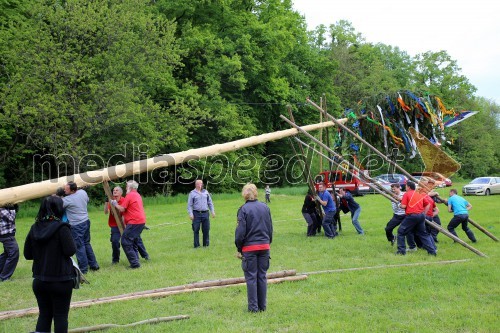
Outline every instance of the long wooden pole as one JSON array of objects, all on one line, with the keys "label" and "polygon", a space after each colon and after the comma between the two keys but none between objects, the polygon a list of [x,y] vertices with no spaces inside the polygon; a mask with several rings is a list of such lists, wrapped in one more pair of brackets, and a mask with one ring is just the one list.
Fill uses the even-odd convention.
[{"label": "long wooden pole", "polygon": [[480,225],[476,222],[469,218],[468,221],[470,223],[473,225],[488,236],[492,239],[497,242],[499,241],[499,239],[486,229],[482,226]]},{"label": "long wooden pole", "polygon": [[[245,285],[245,277],[240,278],[235,278],[218,280],[201,282],[186,285],[169,287],[126,294],[75,302],[71,302],[70,309],[86,307],[99,304],[104,304],[129,300],[153,297],[165,297],[184,293],[209,290],[241,285]],[[306,279],[308,275],[296,275],[296,270],[288,270],[272,273],[268,273],[267,276],[269,284],[279,283],[287,281],[297,281]],[[39,313],[38,307],[0,312],[0,320],[22,317]]]},{"label": "long wooden pole", "polygon": [[[304,151],[302,145],[299,145],[300,150],[301,152],[300,156],[304,164],[305,178],[309,188],[311,195],[314,195],[316,191],[315,190],[314,182],[312,178],[311,171],[308,164],[307,157],[307,156]],[[316,210],[322,220],[323,218],[323,212],[321,204],[318,202],[316,202]],[[291,108],[289,108],[289,114],[292,121],[295,122]],[[297,155],[295,151],[295,147],[291,141],[293,151]],[[294,138],[297,139],[296,135]]]},{"label": "long wooden pole", "polygon": [[[414,182],[419,183],[417,179],[400,166],[395,162],[390,159],[384,154],[377,149],[348,127],[344,125],[345,121],[341,123],[335,118],[309,99],[307,97],[307,101],[332,121],[338,126],[352,135],[357,139],[368,147],[387,162],[396,168]],[[499,240],[489,232],[484,232],[487,230],[476,222],[472,222],[469,218],[469,222],[495,241]],[[427,191],[431,190],[424,184],[422,184],[426,189]],[[438,197],[441,201],[445,201]]]},{"label": "long wooden pole", "polygon": [[176,315],[178,316],[163,317],[159,317],[145,320],[133,323],[127,324],[104,324],[86,327],[77,328],[69,330],[68,333],[82,333],[100,331],[118,327],[121,328],[127,328],[147,324],[156,324],[161,322],[165,322],[179,320],[187,319],[191,318],[187,315]]},{"label": "long wooden pole", "polygon": [[[297,130],[292,128],[285,130],[263,134],[230,142],[185,151],[171,154],[167,154],[156,156],[152,158],[141,160],[97,170],[43,181],[4,189],[0,189],[0,206],[10,203],[17,203],[50,195],[56,192],[57,188],[63,186],[69,181],[74,181],[79,187],[96,185],[101,183],[106,180],[108,181],[126,177],[157,169],[188,162],[188,161],[216,155],[264,143],[269,141],[273,141],[298,134]],[[310,131],[336,125],[333,121],[326,122],[304,126],[305,130]],[[347,122],[347,119],[335,120],[339,123]]]},{"label": "long wooden pole", "polygon": [[[452,234],[447,230],[443,228],[436,223],[432,221],[426,219],[425,222],[432,227],[438,230],[447,236],[473,252],[480,256],[485,257],[487,256],[481,252],[468,244],[459,238]],[[280,117],[284,120],[290,125],[297,129],[303,134],[309,137],[309,138],[325,148],[327,152],[337,155],[339,155],[313,136],[305,131],[282,115]],[[390,199],[396,202],[396,199],[391,196]],[[351,171],[347,171],[351,174],[354,175]]]}]

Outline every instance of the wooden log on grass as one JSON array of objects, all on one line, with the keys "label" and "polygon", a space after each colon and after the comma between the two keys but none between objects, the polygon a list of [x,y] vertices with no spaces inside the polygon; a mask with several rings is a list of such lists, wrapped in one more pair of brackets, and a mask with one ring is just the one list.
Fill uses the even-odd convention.
[{"label": "wooden log on grass", "polygon": [[[201,291],[245,284],[245,277],[234,278],[193,283],[185,285],[162,288],[113,296],[94,299],[75,302],[71,302],[70,309],[88,307],[94,305],[144,298],[155,297],[164,297],[188,292]],[[268,283],[278,283],[286,281],[294,281],[304,279],[308,276],[297,276],[295,270],[285,270],[267,274]],[[21,317],[38,313],[38,307],[0,312],[0,320]]]},{"label": "wooden log on grass", "polygon": [[161,322],[165,322],[179,320],[189,319],[190,317],[187,315],[176,315],[178,316],[162,317],[154,318],[141,321],[133,323],[120,325],[121,324],[104,324],[87,327],[76,328],[68,331],[68,333],[82,333],[98,331],[105,330],[113,328],[127,328],[147,324],[156,324]]},{"label": "wooden log on grass", "polygon": [[[73,181],[80,187],[97,185],[105,181],[109,181],[166,167],[188,162],[188,161],[221,154],[264,143],[277,140],[294,135],[299,132],[295,129],[284,130],[268,133],[234,141],[185,151],[171,154],[167,154],[156,156],[152,158],[141,160],[88,172],[23,185],[0,190],[0,206],[10,203],[13,204],[50,195],[56,192],[57,188],[63,186],[69,181]],[[326,122],[304,126],[305,130],[310,131],[332,126],[336,126],[333,121]],[[340,123],[346,122],[347,119],[336,120]]]}]

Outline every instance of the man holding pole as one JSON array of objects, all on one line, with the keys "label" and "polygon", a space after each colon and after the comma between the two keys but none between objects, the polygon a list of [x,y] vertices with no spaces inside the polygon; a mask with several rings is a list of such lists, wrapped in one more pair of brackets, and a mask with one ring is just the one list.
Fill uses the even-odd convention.
[{"label": "man holding pole", "polygon": [[323,182],[319,183],[319,191],[317,197],[316,195],[316,200],[323,206],[324,214],[325,212],[322,224],[326,238],[333,239],[337,234],[336,229],[334,223],[334,219],[336,211],[336,207],[334,201],[333,203],[332,195],[327,191]]},{"label": "man holding pole", "polygon": [[68,221],[71,227],[71,232],[77,248],[76,255],[79,267],[82,273],[87,273],[89,268],[95,271],[99,270],[99,266],[96,259],[93,249],[90,243],[90,222],[87,209],[89,198],[85,190],[78,188],[76,183],[71,181],[66,184],[64,189],[66,196],[62,198],[63,202],[63,207],[66,213]]},{"label": "man holding pole", "polygon": [[468,211],[473,207],[470,203],[463,198],[457,195],[457,190],[452,188],[449,192],[449,198],[447,202],[448,206],[448,211],[454,215],[447,227],[448,231],[454,235],[458,237],[455,231],[456,227],[461,224],[462,228],[469,238],[473,243],[477,242],[474,234],[468,226]]},{"label": "man holding pole", "polygon": [[137,190],[139,185],[135,180],[128,180],[126,187],[127,195],[120,204],[115,200],[111,200],[111,204],[115,206],[123,215],[126,226],[121,238],[121,243],[123,250],[126,255],[132,269],[139,268],[140,266],[139,257],[137,251],[134,246],[139,240],[146,223],[146,218],[142,198]]},{"label": "man holding pole", "polygon": [[[108,225],[111,231],[110,240],[112,247],[112,264],[118,264],[120,257],[120,244],[121,234],[114,216],[111,212],[111,204],[108,202],[106,202],[104,208],[104,214],[109,214],[108,221]],[[118,186],[113,189],[112,195],[113,193],[113,199],[117,201],[118,204],[122,204],[124,198],[122,197],[123,191],[121,187]],[[121,213],[120,216],[121,219]]]},{"label": "man holding pole", "polygon": [[[401,208],[400,203],[391,202],[393,211],[394,212],[393,216],[386,226],[385,229],[387,239],[393,246],[396,241],[396,238],[393,234],[393,230],[400,225],[406,216],[404,208]],[[391,191],[396,199],[400,202],[405,192],[401,192],[401,188],[399,183],[392,183],[391,186]],[[416,245],[413,233],[409,233],[406,237],[406,240],[410,249],[416,249]]]},{"label": "man holding pole", "polygon": [[347,191],[343,188],[339,188],[339,194],[340,198],[346,201],[347,203],[348,208],[351,213],[352,223],[358,233],[358,234],[363,235],[364,231],[361,226],[358,219],[361,212],[361,208],[359,204],[355,201],[352,195],[348,189]]},{"label": "man holding pole", "polygon": [[398,249],[396,254],[402,255],[406,255],[406,248],[405,239],[408,234],[414,232],[421,239],[423,248],[425,248],[430,255],[436,255],[436,247],[430,236],[427,232],[425,226],[425,214],[429,208],[428,204],[424,199],[424,195],[416,191],[415,192],[416,186],[414,182],[408,181],[407,184],[407,191],[403,196],[401,200],[400,207],[404,209],[406,215],[399,228],[398,229],[397,243]]}]

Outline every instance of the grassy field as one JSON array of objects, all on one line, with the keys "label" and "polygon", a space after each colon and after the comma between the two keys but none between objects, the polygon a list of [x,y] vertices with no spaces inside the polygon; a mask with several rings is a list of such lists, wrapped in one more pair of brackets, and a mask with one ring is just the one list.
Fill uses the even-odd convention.
[{"label": "grassy field", "polygon": [[[191,319],[132,328],[114,328],[107,332],[387,332],[499,332],[500,284],[500,245],[472,227],[479,242],[473,245],[489,257],[483,258],[439,234],[438,257],[428,256],[424,250],[398,257],[385,237],[384,228],[392,213],[388,200],[377,194],[356,198],[362,207],[360,221],[367,235],[358,236],[347,215],[342,219],[343,227],[340,237],[330,241],[323,236],[306,238],[306,226],[300,211],[306,189],[273,189],[271,207],[275,232],[271,252],[271,272],[293,269],[300,273],[355,268],[368,268],[339,272],[310,274],[306,280],[268,285],[268,311],[254,315],[246,312],[246,288],[242,286],[156,298],[126,301],[70,310],[70,328],[103,324],[125,324],[157,317],[189,315]],[[100,271],[87,274],[91,284],[74,291],[72,300],[77,301],[209,280],[242,277],[239,259],[235,258],[234,234],[236,210],[243,202],[238,194],[213,195],[217,216],[212,221],[210,248],[192,249],[192,233],[186,210],[186,196],[145,199],[149,230],[143,231],[143,238],[152,260],[142,263],[142,269],[130,270],[124,254],[120,264],[112,266],[107,219],[100,208],[90,208],[92,227],[92,244],[101,267]],[[31,288],[31,262],[25,260],[22,256],[12,280],[0,284],[0,312],[37,306]],[[500,238],[500,196],[485,197],[466,197],[473,205],[470,217]],[[35,330],[36,315],[0,321],[0,332],[16,333]],[[18,230],[17,238],[21,249],[36,212],[34,208],[26,208],[17,222]],[[442,222],[446,226],[452,216],[440,205]],[[457,230],[459,237],[468,241],[462,230]],[[463,260],[454,264],[444,261]],[[447,190],[439,190],[445,198]]]}]

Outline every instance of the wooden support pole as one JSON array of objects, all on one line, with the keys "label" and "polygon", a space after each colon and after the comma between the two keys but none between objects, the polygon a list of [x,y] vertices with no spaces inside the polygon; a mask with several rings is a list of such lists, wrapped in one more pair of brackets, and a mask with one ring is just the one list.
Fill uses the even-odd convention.
[{"label": "wooden support pole", "polygon": [[[425,222],[432,227],[440,231],[445,235],[457,242],[468,249],[482,257],[486,257],[486,255],[481,252],[465,242],[451,233],[434,222],[426,219]],[[295,124],[282,115],[280,117],[292,126],[296,128],[303,134],[309,137],[309,138],[325,148],[330,153],[338,155],[332,150],[321,142]],[[395,202],[396,199],[391,196],[389,197],[387,196],[385,197]],[[351,172],[347,171],[354,176],[358,176]],[[350,163],[347,161],[348,165]],[[386,191],[386,189],[383,190]]]},{"label": "wooden support pole", "polygon": [[484,233],[492,239],[497,242],[500,240],[496,237],[486,229],[480,225],[476,222],[469,218],[468,221],[469,222]]},{"label": "wooden support pole", "polygon": [[[113,215],[117,224],[120,234],[123,234],[123,232],[125,228],[121,215],[118,211],[114,205],[109,204],[110,208],[110,212],[108,213],[113,214]],[[111,191],[110,188],[108,181],[107,180],[103,182],[103,188],[107,197],[108,197],[108,201],[109,203],[114,199]]]},{"label": "wooden support pole", "polygon": [[[395,162],[390,159],[384,154],[377,149],[348,127],[343,124],[346,122],[340,122],[335,118],[322,109],[322,108],[313,102],[308,98],[307,101],[332,121],[338,126],[352,135],[361,142],[363,143],[383,159],[401,172],[414,182],[418,184],[418,180],[404,169]],[[469,218],[469,222],[495,241],[498,241],[498,239],[490,233],[485,233],[486,229],[478,224],[477,222],[472,222]],[[432,190],[422,184],[422,185],[428,191]]]},{"label": "wooden support pole", "polygon": [[120,325],[121,324],[104,324],[87,327],[76,328],[68,331],[68,333],[84,333],[89,332],[100,331],[109,329],[114,328],[127,328],[147,324],[156,324],[161,322],[165,322],[179,320],[189,319],[190,317],[187,315],[176,315],[178,316],[162,317],[154,318],[141,321],[133,323]]},{"label": "wooden support pole", "polygon": [[[304,164],[304,172],[305,170],[304,176],[311,194],[312,195],[316,192],[314,184],[314,180],[312,178],[311,171],[308,164],[307,163],[307,156],[301,144],[299,146],[301,154],[299,156],[301,157]],[[323,218],[323,212],[321,204],[318,202],[316,202],[316,210],[322,220]],[[295,122],[291,108],[289,108],[289,112],[290,118],[293,122]],[[292,142],[292,147],[293,149],[295,154],[298,155],[295,150],[295,148]],[[297,139],[296,135],[294,138]],[[321,165],[320,168],[321,170]]]},{"label": "wooden support pole", "polygon": [[[321,155],[330,162],[337,166],[338,168],[347,173],[349,173],[354,177],[360,181],[364,181],[364,179],[362,179],[356,174],[351,173],[348,169],[344,168],[341,164],[330,158],[328,156],[324,154],[307,144],[301,140],[297,138],[294,139],[299,142],[302,145],[311,149],[317,153]],[[365,184],[376,192],[384,196],[390,200],[392,198],[376,185],[374,185],[378,183],[367,183]],[[349,164],[351,163],[347,162],[349,166]]]},{"label": "wooden support pole", "polygon": [[441,265],[446,264],[463,263],[471,260],[469,259],[458,259],[460,260],[438,261],[425,262],[415,263],[404,264],[386,265],[359,267],[349,268],[337,269],[317,271],[300,273],[300,274],[313,275],[317,274],[334,273],[339,273],[355,271],[378,269],[397,268],[402,267],[423,266],[436,264]]}]

